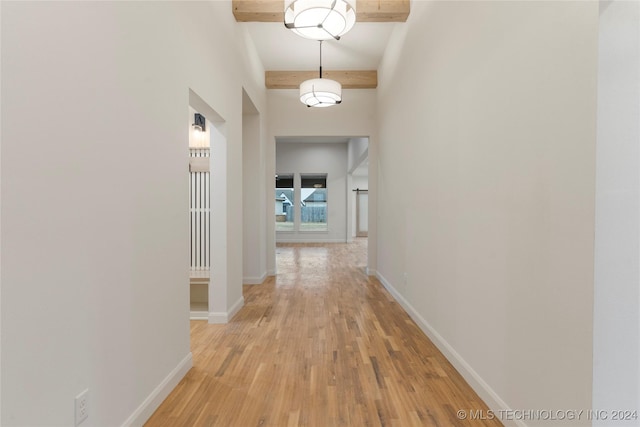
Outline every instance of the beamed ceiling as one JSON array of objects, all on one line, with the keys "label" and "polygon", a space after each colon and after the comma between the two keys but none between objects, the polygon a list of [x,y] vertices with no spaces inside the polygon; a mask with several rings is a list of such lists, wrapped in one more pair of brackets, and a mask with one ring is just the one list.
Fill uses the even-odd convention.
[{"label": "beamed ceiling", "polygon": [[[391,34],[396,25],[406,21],[410,10],[410,0],[356,0],[356,25],[338,41],[330,40],[323,42],[323,76],[339,81],[345,89],[377,88],[377,69]],[[265,86],[269,89],[286,89],[297,88],[302,81],[311,78],[317,77],[319,62],[318,42],[302,38],[284,27],[284,0],[232,0],[232,8],[236,21],[245,23],[265,69]]]}]

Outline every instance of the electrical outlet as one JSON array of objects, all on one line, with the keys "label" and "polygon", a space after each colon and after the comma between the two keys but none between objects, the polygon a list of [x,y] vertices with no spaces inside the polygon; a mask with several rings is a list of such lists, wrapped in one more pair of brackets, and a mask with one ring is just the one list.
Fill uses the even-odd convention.
[{"label": "electrical outlet", "polygon": [[88,418],[88,411],[89,409],[88,404],[88,400],[89,390],[88,388],[75,397],[75,426],[79,425]]}]

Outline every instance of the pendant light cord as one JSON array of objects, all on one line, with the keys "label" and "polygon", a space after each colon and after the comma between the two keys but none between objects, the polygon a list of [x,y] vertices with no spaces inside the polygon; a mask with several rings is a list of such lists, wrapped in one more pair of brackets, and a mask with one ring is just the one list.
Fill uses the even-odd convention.
[{"label": "pendant light cord", "polygon": [[322,78],[322,40],[320,40],[320,61],[319,74],[319,78]]}]

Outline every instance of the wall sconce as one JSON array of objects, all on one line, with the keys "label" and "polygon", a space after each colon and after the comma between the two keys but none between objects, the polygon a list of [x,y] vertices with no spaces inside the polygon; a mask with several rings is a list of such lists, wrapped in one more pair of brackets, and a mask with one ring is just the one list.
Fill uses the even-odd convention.
[{"label": "wall sconce", "polygon": [[206,130],[206,120],[204,116],[198,113],[195,113],[194,118],[194,122],[192,125],[195,130],[199,132],[205,132]]}]

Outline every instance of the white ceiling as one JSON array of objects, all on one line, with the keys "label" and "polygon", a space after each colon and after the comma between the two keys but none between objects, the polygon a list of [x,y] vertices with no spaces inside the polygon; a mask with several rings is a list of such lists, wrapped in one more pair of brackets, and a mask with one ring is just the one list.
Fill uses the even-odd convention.
[{"label": "white ceiling", "polygon": [[[319,65],[319,42],[300,37],[284,27],[284,23],[271,23],[249,22],[243,24],[247,27],[263,65],[266,71],[287,71],[317,70]],[[338,41],[332,40],[323,42],[323,70],[377,70],[390,36],[396,25],[404,25],[400,23],[356,23],[353,28]]]}]

